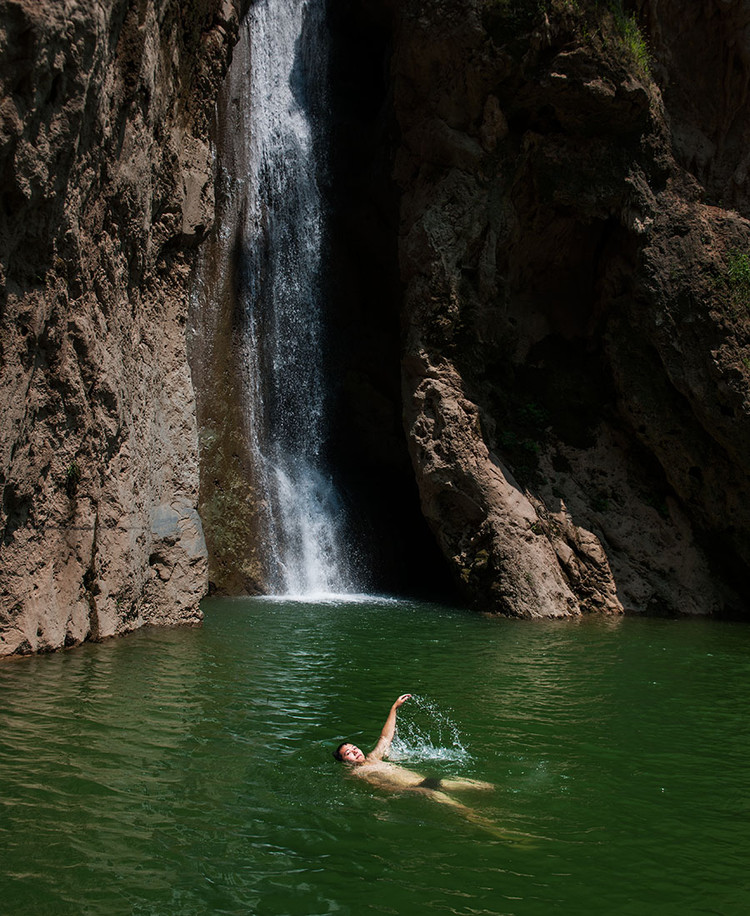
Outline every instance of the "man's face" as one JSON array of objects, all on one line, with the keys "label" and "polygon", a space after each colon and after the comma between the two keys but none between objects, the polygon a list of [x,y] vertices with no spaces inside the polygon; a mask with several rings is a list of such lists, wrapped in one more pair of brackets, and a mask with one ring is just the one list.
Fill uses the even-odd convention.
[{"label": "man's face", "polygon": [[365,759],[365,755],[356,745],[350,744],[345,744],[340,750],[341,759],[346,762],[353,763],[362,763]]}]

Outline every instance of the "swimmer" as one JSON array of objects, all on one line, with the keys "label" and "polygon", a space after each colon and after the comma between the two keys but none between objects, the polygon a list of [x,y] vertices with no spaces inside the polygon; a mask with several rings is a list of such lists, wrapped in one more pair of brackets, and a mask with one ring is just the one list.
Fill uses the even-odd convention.
[{"label": "swimmer", "polygon": [[391,708],[378,740],[372,751],[366,756],[361,749],[352,743],[344,742],[334,751],[334,758],[350,765],[353,775],[366,780],[377,787],[385,789],[413,791],[429,795],[440,802],[462,808],[461,803],[446,795],[444,790],[485,789],[493,789],[492,784],[471,779],[435,778],[426,778],[418,773],[385,760],[389,753],[396,730],[397,710],[412,697],[409,693],[398,697]]},{"label": "swimmer", "polygon": [[394,791],[403,791],[422,794],[455,810],[465,818],[504,842],[527,845],[530,839],[537,839],[528,834],[502,828],[478,812],[466,806],[446,791],[479,790],[494,790],[493,784],[471,779],[441,778],[430,778],[386,760],[396,731],[397,711],[412,695],[403,693],[393,704],[384,725],[379,738],[372,751],[366,755],[359,747],[349,742],[342,742],[333,753],[336,759],[349,765],[352,774],[379,788]]}]

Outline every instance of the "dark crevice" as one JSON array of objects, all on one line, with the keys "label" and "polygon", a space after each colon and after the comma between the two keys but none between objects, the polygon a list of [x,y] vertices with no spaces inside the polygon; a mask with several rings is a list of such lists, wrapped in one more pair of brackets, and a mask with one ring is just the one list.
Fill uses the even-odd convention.
[{"label": "dark crevice", "polygon": [[330,458],[340,484],[357,513],[373,573],[373,586],[380,590],[434,597],[450,595],[452,588],[444,560],[422,514],[402,424],[400,317],[401,296],[397,251],[399,198],[390,174],[397,132],[390,103],[388,75],[391,41],[389,26],[375,5],[344,0],[329,0],[328,9],[332,40],[331,76],[333,117],[330,162],[332,212],[330,226],[330,358],[333,378]]}]

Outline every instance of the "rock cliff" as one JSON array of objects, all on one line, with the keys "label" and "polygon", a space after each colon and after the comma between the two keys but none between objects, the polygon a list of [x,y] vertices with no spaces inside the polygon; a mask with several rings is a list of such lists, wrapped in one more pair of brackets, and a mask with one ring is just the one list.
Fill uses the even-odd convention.
[{"label": "rock cliff", "polygon": [[[750,169],[750,14],[741,0],[632,0],[328,0],[336,35],[331,199],[332,341],[338,357],[332,454],[365,509],[393,583],[441,584],[414,494],[458,589],[478,609],[525,617],[632,612],[747,614],[744,586],[750,562],[749,467]],[[214,217],[215,180],[210,122],[246,0],[0,0],[0,655],[44,651],[157,623],[196,622],[207,581],[207,555],[198,505],[198,427],[185,338],[193,266]],[[194,300],[192,363],[204,405],[202,507],[219,591],[253,591],[262,577],[252,538],[254,511],[231,358],[232,304],[202,315]]]},{"label": "rock cliff", "polygon": [[644,0],[630,13],[618,3],[548,0],[544,3],[497,0],[417,0],[396,4],[392,93],[401,136],[395,167],[401,196],[400,262],[404,293],[403,389],[406,428],[424,512],[464,592],[478,607],[517,616],[568,616],[584,612],[745,613],[741,590],[750,562],[748,489],[750,268],[748,193],[748,16],[746,3],[714,0],[692,5]]},{"label": "rock cliff", "polygon": [[191,262],[213,216],[213,186],[207,129],[236,30],[237,11],[229,0],[1,0],[0,5],[0,412],[0,654],[43,651],[128,631],[146,623],[197,622],[206,585],[206,552],[198,506],[198,455],[193,392],[185,350],[185,326]]}]

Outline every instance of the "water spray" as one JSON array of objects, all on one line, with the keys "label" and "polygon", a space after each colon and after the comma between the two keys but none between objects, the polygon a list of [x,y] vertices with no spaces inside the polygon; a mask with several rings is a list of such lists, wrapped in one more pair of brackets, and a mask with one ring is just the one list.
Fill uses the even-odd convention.
[{"label": "water spray", "polygon": [[462,763],[471,759],[469,753],[463,745],[458,727],[448,713],[440,708],[436,702],[415,693],[409,701],[400,708],[396,735],[392,744],[389,759],[393,761]]}]

